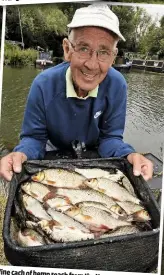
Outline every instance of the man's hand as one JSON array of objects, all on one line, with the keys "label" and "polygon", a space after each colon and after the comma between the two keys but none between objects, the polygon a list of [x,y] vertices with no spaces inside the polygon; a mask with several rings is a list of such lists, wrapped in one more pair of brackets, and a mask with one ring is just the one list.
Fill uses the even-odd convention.
[{"label": "man's hand", "polygon": [[0,176],[4,178],[5,180],[10,181],[12,177],[13,173],[13,172],[20,173],[22,169],[22,163],[26,161],[27,160],[27,156],[24,153],[20,152],[13,152],[3,157],[0,161]]},{"label": "man's hand", "polygon": [[153,172],[153,164],[150,160],[146,158],[142,155],[138,153],[132,153],[127,156],[128,161],[133,165],[133,172],[135,176],[137,176],[142,175],[145,180],[147,181],[152,178]]}]

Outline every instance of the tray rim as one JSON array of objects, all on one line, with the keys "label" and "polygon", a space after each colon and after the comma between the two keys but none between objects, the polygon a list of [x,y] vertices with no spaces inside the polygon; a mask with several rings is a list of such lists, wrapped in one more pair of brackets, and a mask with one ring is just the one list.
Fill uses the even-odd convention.
[{"label": "tray rim", "polygon": [[[7,243],[8,245],[12,250],[24,252],[29,252],[29,250],[37,252],[41,251],[50,251],[52,250],[76,248],[97,245],[105,243],[112,243],[122,241],[122,242],[127,241],[132,239],[136,239],[137,240],[143,237],[149,237],[159,235],[160,230],[160,226],[150,231],[140,232],[136,234],[136,233],[125,235],[102,238],[103,239],[95,239],[75,242],[51,244],[39,246],[33,247],[35,246],[27,247],[22,247],[16,244],[15,243],[15,242],[11,240],[10,230],[11,224],[11,218],[10,221],[8,219],[9,228],[7,228],[6,227],[4,223],[3,228],[3,236],[4,244]],[[124,158],[98,158],[94,159],[71,159],[68,162],[68,159],[45,160],[33,160],[27,161],[24,165],[32,164],[40,165],[48,163],[54,164],[57,163],[67,163],[69,162],[77,164],[78,161],[83,162],[87,162],[96,161],[104,162],[116,160],[117,161],[123,160],[124,162],[129,164],[129,162]],[[14,175],[10,183],[10,189],[14,188],[12,185],[15,184],[13,181],[18,181],[19,175],[14,174]],[[13,192],[9,192],[8,203],[7,201],[6,210],[9,206],[9,199]],[[15,187],[15,191],[15,193],[19,185],[19,182]],[[150,189],[147,183],[141,178],[145,183],[148,187],[148,189]],[[159,211],[159,209],[157,206],[157,210]],[[9,237],[7,239],[7,233]],[[10,219],[11,217],[11,212],[10,214]],[[13,206],[13,202],[12,200],[12,204]],[[6,211],[5,209],[5,213],[6,215]],[[10,204],[11,206],[11,201]]]}]

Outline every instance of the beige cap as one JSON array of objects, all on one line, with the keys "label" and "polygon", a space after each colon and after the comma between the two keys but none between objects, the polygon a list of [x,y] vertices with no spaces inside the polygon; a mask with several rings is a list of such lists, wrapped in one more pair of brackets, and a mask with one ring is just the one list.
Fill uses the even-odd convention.
[{"label": "beige cap", "polygon": [[77,9],[70,24],[67,25],[68,28],[74,28],[86,26],[95,26],[104,28],[111,31],[116,34],[117,34],[119,38],[125,41],[125,39],[120,32],[119,27],[119,22],[118,18],[110,9],[107,4],[100,3],[96,3],[83,8]]}]

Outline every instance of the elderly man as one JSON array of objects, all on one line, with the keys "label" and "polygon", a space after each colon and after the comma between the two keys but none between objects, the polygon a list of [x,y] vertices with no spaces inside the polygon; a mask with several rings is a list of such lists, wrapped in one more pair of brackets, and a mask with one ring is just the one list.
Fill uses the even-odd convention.
[{"label": "elderly man", "polygon": [[69,36],[63,40],[64,57],[66,61],[59,65],[44,71],[36,77],[31,87],[27,102],[23,124],[20,144],[15,148],[13,152],[2,158],[0,164],[0,175],[6,179],[10,180],[14,171],[21,172],[22,163],[28,159],[43,159],[46,151],[46,144],[48,140],[56,147],[60,149],[69,149],[73,140],[78,140],[85,143],[88,146],[98,146],[98,152],[101,157],[118,157],[122,156],[127,157],[128,161],[133,165],[133,171],[135,176],[142,175],[147,180],[152,177],[153,166],[151,162],[143,156],[139,154],[129,145],[123,142],[123,136],[126,112],[127,88],[126,82],[123,76],[117,71],[111,67],[117,54],[117,44],[120,39],[125,40],[119,29],[119,22],[117,16],[111,11],[107,5],[101,4],[94,4],[76,11],[72,21],[68,26],[69,30]]}]

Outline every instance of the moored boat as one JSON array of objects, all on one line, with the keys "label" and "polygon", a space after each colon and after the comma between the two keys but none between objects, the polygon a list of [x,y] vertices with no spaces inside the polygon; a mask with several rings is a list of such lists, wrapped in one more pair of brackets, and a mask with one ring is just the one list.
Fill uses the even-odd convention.
[{"label": "moored boat", "polygon": [[35,66],[36,68],[40,68],[42,69],[50,67],[54,65],[52,60],[52,56],[50,52],[39,52],[39,55],[36,61],[35,62]]},{"label": "moored boat", "polygon": [[132,64],[132,69],[135,69],[140,70],[153,72],[164,73],[164,60],[149,60],[137,59],[133,59]]}]

